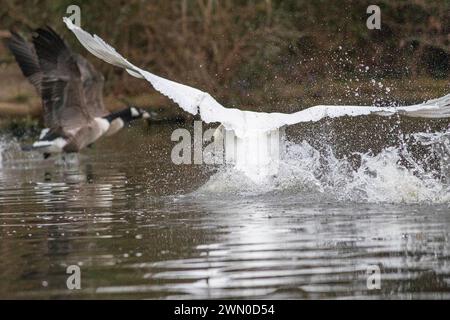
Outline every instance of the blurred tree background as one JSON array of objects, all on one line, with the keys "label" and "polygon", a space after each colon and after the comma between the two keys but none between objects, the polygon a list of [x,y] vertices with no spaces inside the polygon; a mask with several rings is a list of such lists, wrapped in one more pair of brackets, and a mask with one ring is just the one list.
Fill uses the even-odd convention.
[{"label": "blurred tree background", "polygon": [[[27,34],[30,30],[46,24],[51,25],[77,50],[92,61],[106,76],[106,94],[115,97],[146,97],[144,104],[151,102],[165,104],[157,99],[151,100],[152,91],[146,82],[132,77],[125,72],[100,61],[81,48],[74,37],[63,25],[62,20],[68,6],[74,4],[81,7],[81,26],[88,31],[99,35],[135,64],[167,78],[208,91],[226,106],[239,106],[243,108],[262,111],[295,111],[316,103],[375,103],[379,100],[400,101],[420,100],[449,93],[450,35],[450,1],[446,0],[369,0],[318,0],[314,1],[298,0],[126,0],[93,1],[81,0],[3,0],[0,9],[0,30],[4,35],[11,29]],[[366,26],[367,8],[372,3],[381,7],[381,30],[369,30]],[[0,53],[2,64],[13,64],[13,57],[2,47]]]}]

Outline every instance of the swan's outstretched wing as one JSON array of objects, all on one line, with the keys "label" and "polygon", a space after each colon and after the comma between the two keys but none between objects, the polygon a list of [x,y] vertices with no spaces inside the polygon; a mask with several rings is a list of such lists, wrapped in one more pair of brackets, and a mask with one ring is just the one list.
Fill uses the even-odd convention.
[{"label": "swan's outstretched wing", "polygon": [[194,114],[198,113],[198,107],[208,94],[197,89],[168,80],[157,76],[149,72],[143,70],[135,66],[122,57],[119,53],[100,38],[92,35],[86,32],[72,23],[70,19],[64,17],[64,21],[70,30],[73,31],[77,38],[86,49],[99,58],[109,63],[127,70],[127,72],[136,77],[143,78],[150,82],[154,88],[171,99],[187,112]]},{"label": "swan's outstretched wing", "polygon": [[[99,58],[111,64],[125,69],[130,74],[136,77],[145,79],[150,82],[155,89],[171,99],[186,111],[194,115],[200,113],[202,120],[208,123],[213,122],[221,122],[226,129],[233,130],[238,136],[254,131],[269,130],[276,129],[285,125],[289,125],[301,122],[318,121],[325,117],[357,116],[362,115],[375,114],[388,116],[398,112],[413,116],[415,112],[420,116],[433,114],[441,106],[436,101],[430,104],[423,104],[414,106],[390,108],[354,106],[317,106],[291,114],[254,112],[222,107],[210,94],[188,86],[165,79],[135,66],[123,57],[112,47],[96,35],[93,36],[72,23],[70,19],[64,18],[67,27],[71,30],[86,49]],[[447,107],[450,99],[450,94],[446,99]]]},{"label": "swan's outstretched wing", "polygon": [[421,104],[416,105],[410,107],[410,109],[405,110],[404,114],[411,117],[432,118],[446,118],[450,117],[450,93],[444,96],[439,98],[429,100]]}]

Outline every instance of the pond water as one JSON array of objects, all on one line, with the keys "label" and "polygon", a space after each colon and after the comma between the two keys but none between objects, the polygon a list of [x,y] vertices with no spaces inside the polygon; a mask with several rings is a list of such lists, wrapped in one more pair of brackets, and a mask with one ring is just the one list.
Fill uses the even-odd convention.
[{"label": "pond water", "polygon": [[[450,192],[443,178],[423,171],[415,161],[407,169],[400,166],[399,149],[388,148],[375,155],[362,154],[359,158],[360,167],[356,171],[350,161],[323,154],[307,143],[291,143],[279,175],[267,186],[254,186],[239,173],[229,168],[218,168],[195,165],[173,165],[170,159],[172,126],[160,125],[150,127],[138,126],[102,141],[78,157],[44,160],[38,155],[20,153],[17,143],[5,138],[1,142],[3,151],[0,175],[0,298],[29,298],[60,299],[83,298],[148,298],[152,299],[259,298],[293,299],[322,298],[450,298],[450,255],[449,244],[450,222]],[[81,272],[81,290],[68,290],[66,267],[78,264]],[[379,270],[379,289],[369,289],[367,283],[371,267]]]}]

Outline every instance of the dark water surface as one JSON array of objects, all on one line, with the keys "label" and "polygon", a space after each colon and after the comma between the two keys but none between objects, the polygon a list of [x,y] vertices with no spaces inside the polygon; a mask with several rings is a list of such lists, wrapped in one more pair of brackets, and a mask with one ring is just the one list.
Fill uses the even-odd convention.
[{"label": "dark water surface", "polygon": [[[170,160],[170,127],[162,127],[145,130],[138,127],[103,141],[80,156],[79,161],[44,161],[37,157],[19,157],[13,154],[5,155],[0,170],[0,298],[183,298],[187,299],[226,298],[450,298],[450,258],[449,253],[450,213],[449,204],[377,204],[330,201],[313,194],[298,192],[271,193],[262,195],[202,194],[194,191],[208,180],[209,172],[199,166],[174,166]],[[80,265],[82,290],[69,290],[66,286],[66,267]],[[381,270],[381,290],[368,290],[367,285],[367,267],[376,265]]]}]

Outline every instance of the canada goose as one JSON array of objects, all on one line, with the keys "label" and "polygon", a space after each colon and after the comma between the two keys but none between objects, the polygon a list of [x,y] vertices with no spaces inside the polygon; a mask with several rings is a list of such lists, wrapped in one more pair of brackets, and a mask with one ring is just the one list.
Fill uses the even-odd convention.
[{"label": "canada goose", "polygon": [[59,35],[49,27],[36,30],[36,34],[33,38],[33,44],[29,43],[14,31],[7,45],[15,57],[22,72],[40,95],[42,99],[44,112],[44,122],[47,128],[42,131],[38,141],[29,148],[23,149],[40,149],[46,158],[50,153],[63,152],[77,152],[86,146],[90,145],[103,135],[108,136],[115,134],[128,123],[139,118],[150,118],[150,114],[141,108],[131,107],[110,114],[106,109],[103,102],[103,76],[85,59],[81,56],[72,52]]},{"label": "canada goose", "polygon": [[[233,158],[236,168],[242,171],[255,182],[264,181],[276,172],[279,153],[280,137],[285,126],[307,122],[316,122],[327,117],[332,118],[347,116],[359,116],[375,114],[381,116],[391,116],[395,114],[400,114],[412,117],[435,118],[443,118],[450,117],[450,93],[443,97],[415,105],[395,107],[320,105],[311,107],[291,114],[256,112],[224,107],[209,94],[198,89],[163,78],[134,65],[122,56],[111,46],[98,36],[94,36],[73,24],[69,18],[64,16],[63,20],[67,26],[75,35],[81,44],[91,53],[106,62],[124,69],[132,76],[146,80],[158,91],[175,102],[185,111],[195,115],[199,114],[202,120],[207,123],[219,122],[222,126],[215,135],[220,138],[222,129],[232,132],[237,139],[231,140],[230,147],[224,149],[227,157]],[[274,147],[266,147],[273,139]],[[238,142],[232,146],[232,141]]]}]

